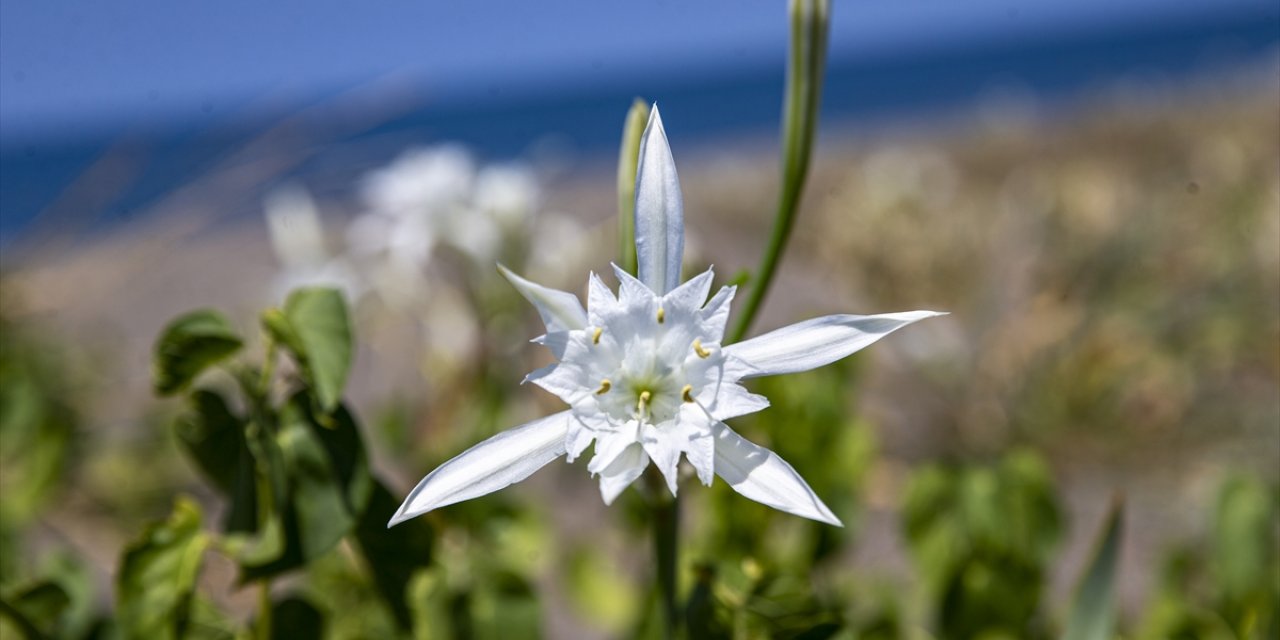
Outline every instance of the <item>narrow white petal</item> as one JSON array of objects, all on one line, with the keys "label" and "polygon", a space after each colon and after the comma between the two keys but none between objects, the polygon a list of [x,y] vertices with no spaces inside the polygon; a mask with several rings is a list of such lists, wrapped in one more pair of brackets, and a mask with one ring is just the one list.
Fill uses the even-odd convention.
[{"label": "narrow white petal", "polygon": [[557,360],[563,359],[565,351],[566,351],[572,334],[567,331],[554,331],[532,339],[531,342],[545,346],[550,350]]},{"label": "narrow white petal", "polygon": [[679,286],[684,240],[683,211],[682,197],[676,169],[656,103],[651,110],[648,124],[642,138],[638,157],[635,212],[635,229],[639,279],[659,296]]},{"label": "narrow white petal", "polygon": [[616,429],[596,432],[595,453],[592,459],[588,464],[588,472],[595,474],[605,473],[633,444],[638,444],[639,438],[638,434],[639,424],[633,420]]},{"label": "narrow white petal", "polygon": [[649,459],[642,446],[638,443],[633,443],[607,467],[600,474],[600,486],[603,500],[606,505],[610,504],[632,483],[638,479],[648,465]]},{"label": "narrow white petal", "polygon": [[548,288],[529,281],[517,275],[502,265],[497,265],[500,271],[530,303],[534,305],[549,332],[564,331],[582,329],[587,326],[587,314],[577,297],[570,293]]},{"label": "narrow white petal", "polygon": [[596,273],[592,272],[589,277],[588,290],[588,322],[595,327],[602,326],[607,315],[616,311],[618,306],[618,299]]},{"label": "narrow white petal", "polygon": [[526,478],[547,464],[565,453],[565,442],[570,414],[566,411],[542,418],[498,434],[468,449],[431,472],[413,489],[388,524],[390,526],[440,507],[482,496],[497,491]]},{"label": "narrow white petal", "polygon": [[770,450],[750,442],[721,422],[714,427],[715,439],[715,473],[727,482],[737,492],[745,497],[779,510],[803,517],[838,526],[844,526],[791,466]]},{"label": "narrow white petal", "polygon": [[686,459],[695,470],[700,482],[709,487],[714,477],[714,459],[715,441],[712,428],[715,420],[701,407],[694,403],[683,403],[679,415],[680,436],[686,440],[683,444]]},{"label": "narrow white petal", "polygon": [[613,264],[615,275],[619,281],[619,292],[618,299],[621,304],[628,307],[654,299],[654,293],[649,286],[637,279],[617,265]]},{"label": "narrow white petal", "polygon": [[706,399],[699,395],[698,401],[703,403],[710,415],[718,421],[722,421],[760,411],[770,406],[769,400],[764,396],[750,392],[740,385],[732,382],[721,382],[708,390]]},{"label": "narrow white petal", "polygon": [[565,440],[566,456],[566,461],[570,463],[574,462],[595,438],[595,432],[586,425],[577,415],[569,417],[569,425]]},{"label": "narrow white petal", "polygon": [[725,348],[725,352],[742,359],[758,370],[743,377],[752,377],[799,372],[819,367],[843,358],[871,344],[892,332],[916,321],[945,314],[931,311],[914,311],[869,316],[847,315],[833,315],[813,319],[791,325]]},{"label": "narrow white petal", "polygon": [[662,306],[670,311],[682,311],[691,315],[699,313],[707,299],[714,276],[713,269],[709,269],[680,285],[663,296]]},{"label": "narrow white petal", "polygon": [[675,434],[664,432],[664,430],[673,429],[674,425],[662,425],[664,426],[645,425],[641,431],[641,442],[645,451],[662,474],[673,496],[677,495],[678,485],[678,469],[680,457],[682,453],[682,444],[679,440],[679,436]]},{"label": "narrow white petal", "polygon": [[701,313],[703,324],[708,334],[707,341],[719,342],[723,335],[730,309],[730,306],[736,292],[736,286],[727,286],[720,289],[703,308]]}]

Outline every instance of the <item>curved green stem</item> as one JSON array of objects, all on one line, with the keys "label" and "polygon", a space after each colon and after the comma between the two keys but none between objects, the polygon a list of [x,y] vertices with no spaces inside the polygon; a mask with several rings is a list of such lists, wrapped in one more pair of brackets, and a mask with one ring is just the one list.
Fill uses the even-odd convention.
[{"label": "curved green stem", "polygon": [[791,233],[796,213],[807,177],[818,116],[825,68],[829,10],[829,0],[792,0],[790,4],[791,38],[783,118],[782,163],[782,183],[773,226],[768,246],[753,280],[749,297],[726,344],[741,341],[745,336],[767,293]]}]

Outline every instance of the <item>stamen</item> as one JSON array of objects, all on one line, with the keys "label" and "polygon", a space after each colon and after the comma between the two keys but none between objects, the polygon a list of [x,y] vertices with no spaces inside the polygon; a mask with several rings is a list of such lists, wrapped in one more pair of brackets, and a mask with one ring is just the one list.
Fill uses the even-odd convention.
[{"label": "stamen", "polygon": [[693,349],[698,357],[705,359],[711,355],[711,352],[704,348],[701,343],[700,339],[695,339],[692,344]]},{"label": "stamen", "polygon": [[682,390],[682,397],[685,403],[693,403],[694,400],[691,394],[693,388],[691,384],[686,384]]},{"label": "stamen", "polygon": [[660,325],[665,322],[665,309],[659,308],[657,311],[657,321]]},{"label": "stamen", "polygon": [[601,385],[599,389],[594,393],[597,395],[602,395],[610,391],[611,387],[611,382],[608,378],[601,380]]},{"label": "stamen", "polygon": [[593,344],[599,344],[603,331],[602,327],[595,328],[593,333],[592,340]]},{"label": "stamen", "polygon": [[639,413],[643,416],[646,414],[646,409],[651,397],[650,391],[646,390],[639,395],[638,408]]}]

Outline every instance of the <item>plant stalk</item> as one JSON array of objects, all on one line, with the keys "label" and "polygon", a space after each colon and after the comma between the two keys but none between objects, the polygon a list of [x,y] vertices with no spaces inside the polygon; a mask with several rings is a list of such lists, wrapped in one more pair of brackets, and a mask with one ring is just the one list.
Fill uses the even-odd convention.
[{"label": "plant stalk", "polygon": [[726,344],[741,341],[748,331],[767,293],[790,236],[808,172],[817,122],[825,70],[830,6],[830,0],[791,0],[789,7],[791,29],[787,80],[783,108],[781,186],[773,227],[767,248],[753,279],[749,297]]},{"label": "plant stalk", "polygon": [[638,268],[635,241],[635,194],[639,147],[648,118],[649,108],[645,101],[637,97],[633,102],[626,116],[619,154],[617,178],[619,246],[619,265],[629,273],[635,274]]},{"label": "plant stalk", "polygon": [[652,465],[646,471],[646,478],[649,488],[652,516],[652,526],[659,601],[663,612],[663,638],[670,640],[675,638],[681,623],[678,593],[678,555],[679,501],[678,496],[671,496],[661,475]]}]

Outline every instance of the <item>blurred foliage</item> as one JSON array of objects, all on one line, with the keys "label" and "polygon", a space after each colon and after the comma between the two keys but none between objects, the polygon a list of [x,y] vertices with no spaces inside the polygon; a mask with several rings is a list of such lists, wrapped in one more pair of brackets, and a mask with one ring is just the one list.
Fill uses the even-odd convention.
[{"label": "blurred foliage", "polygon": [[[1108,121],[1058,133],[995,128],[978,141],[880,144],[849,160],[815,164],[810,207],[795,232],[813,251],[788,257],[789,268],[814,260],[832,290],[865,296],[867,308],[938,307],[954,312],[949,321],[880,357],[859,356],[813,373],[752,381],[773,407],[733,426],[792,463],[846,524],[843,530],[805,521],[743,499],[720,482],[707,489],[686,484],[681,579],[687,636],[699,638],[1050,638],[1083,628],[1086,637],[1246,639],[1280,637],[1280,493],[1275,474],[1280,356],[1280,173],[1274,116],[1229,111],[1227,116]],[[520,300],[488,269],[462,269],[473,349],[432,372],[431,388],[383,392],[369,430],[344,401],[355,345],[344,304],[331,290],[303,289],[260,317],[253,333],[213,309],[181,316],[162,332],[155,350],[155,390],[179,400],[135,415],[143,436],[96,450],[98,426],[71,341],[0,316],[0,636],[72,638],[185,637],[466,638],[657,637],[644,501],[628,491],[603,518],[578,464],[573,483],[512,489],[387,528],[403,487],[384,482],[371,468],[422,471],[540,407],[540,396],[512,384],[524,370]],[[1122,517],[1067,523],[1066,513],[1102,513],[1099,493],[1147,475],[1186,476],[1167,501],[1209,495],[1212,508],[1183,512],[1164,530],[1147,493],[1131,492]],[[743,212],[769,200],[746,170],[710,190],[706,212],[744,226]],[[1075,536],[1096,539],[1095,555],[1067,562],[1068,524]],[[374,324],[365,340],[384,340],[369,369],[396,358]],[[895,367],[923,372],[908,385],[894,385]],[[788,287],[789,304],[807,305],[804,287]],[[1158,572],[1141,563],[1166,544]],[[143,529],[134,520],[155,517],[161,503],[171,511]],[[1066,474],[1091,486],[1058,486]],[[888,528],[891,545],[870,535]],[[64,526],[93,534],[64,537]]]}]

